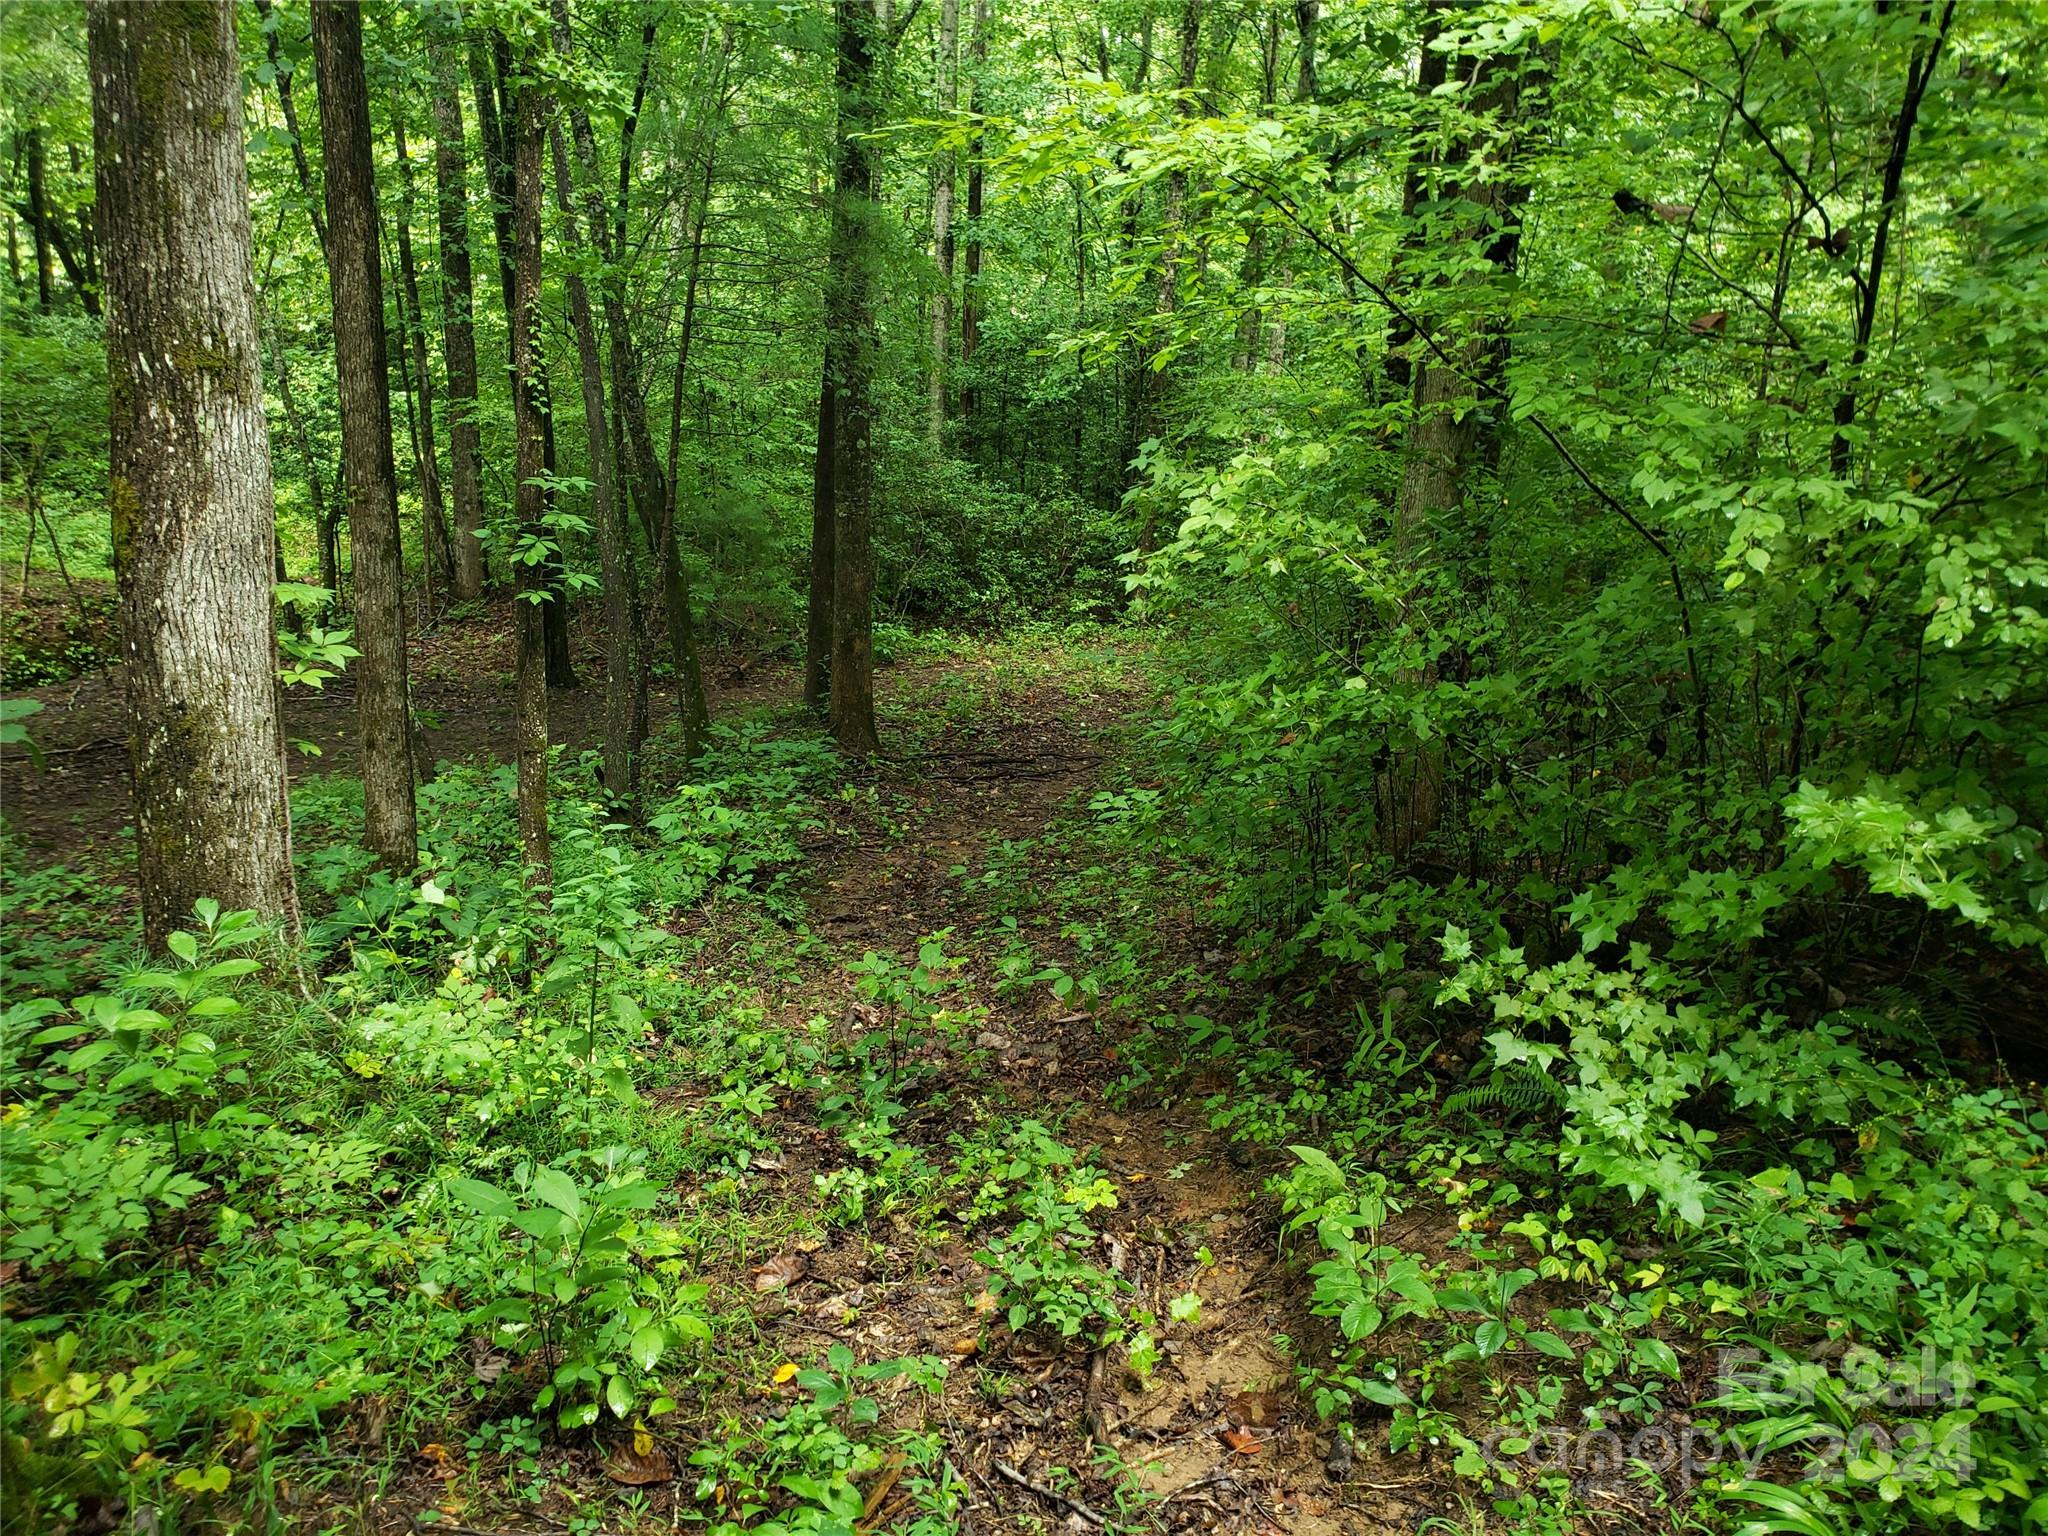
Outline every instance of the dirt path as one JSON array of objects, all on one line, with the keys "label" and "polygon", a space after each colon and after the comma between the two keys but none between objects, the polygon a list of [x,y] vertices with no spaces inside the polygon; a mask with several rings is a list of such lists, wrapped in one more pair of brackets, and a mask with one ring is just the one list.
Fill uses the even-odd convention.
[{"label": "dirt path", "polygon": [[[1125,1313],[1151,1312],[1162,1360],[1145,1385],[1127,1369],[1123,1343],[1100,1351],[990,1324],[987,1272],[973,1256],[981,1238],[894,1219],[805,1256],[803,1278],[760,1303],[757,1321],[796,1361],[812,1357],[830,1334],[873,1360],[936,1351],[952,1366],[939,1405],[906,1403],[903,1426],[938,1431],[971,1493],[961,1530],[1037,1532],[1104,1528],[1322,1533],[1411,1529],[1418,1514],[1444,1508],[1426,1494],[1390,1502],[1384,1490],[1332,1484],[1323,1467],[1328,1440],[1299,1401],[1274,1334],[1300,1331],[1295,1278],[1280,1261],[1257,1174],[1240,1168],[1195,1101],[1166,1104],[1152,1091],[1113,1092],[1126,1042],[1121,1029],[1036,987],[1021,997],[997,991],[998,928],[986,882],[991,852],[1044,837],[1101,782],[1135,697],[1115,689],[1084,693],[1047,681],[1009,692],[917,753],[884,766],[877,783],[906,809],[896,837],[873,827],[822,870],[811,926],[833,949],[803,990],[781,1000],[788,1017],[821,1011],[857,1030],[861,1007],[844,967],[868,950],[913,955],[924,936],[947,928],[973,999],[988,1008],[969,1049],[924,1043],[943,1063],[935,1085],[945,1112],[904,1134],[930,1137],[935,1154],[969,1102],[1015,1121],[1038,1118],[1105,1171],[1117,1187],[1116,1208],[1096,1213],[1099,1243],[1085,1258],[1121,1278]],[[792,1127],[788,1177],[808,1181],[844,1155],[828,1138]],[[885,706],[918,688],[914,671],[885,685]],[[1192,1320],[1168,1322],[1175,1298],[1200,1298]]]}]

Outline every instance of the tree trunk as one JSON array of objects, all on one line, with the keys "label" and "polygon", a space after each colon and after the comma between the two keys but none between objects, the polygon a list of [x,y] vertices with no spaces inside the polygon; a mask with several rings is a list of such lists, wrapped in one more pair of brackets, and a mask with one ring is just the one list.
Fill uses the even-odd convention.
[{"label": "tree trunk", "polygon": [[338,554],[335,522],[310,439],[297,406],[288,363],[281,342],[276,347],[276,377],[287,426],[302,458],[315,520],[321,585],[339,602]]},{"label": "tree trunk", "polygon": [[33,237],[38,310],[48,315],[53,309],[53,273],[46,185],[46,160],[40,127],[31,127],[25,133],[28,208]]},{"label": "tree trunk", "polygon": [[477,422],[478,371],[473,327],[474,287],[469,232],[466,139],[455,61],[450,45],[438,43],[434,47],[436,150],[435,156],[443,337],[449,397],[450,485],[453,504],[453,591],[458,600],[473,601],[481,596],[485,582],[484,552],[478,536],[483,526],[479,428]]},{"label": "tree trunk", "polygon": [[[970,141],[965,214],[967,225],[961,300],[960,365],[968,377],[961,390],[961,415],[971,422],[978,412],[978,393],[972,379],[972,366],[979,342],[981,304],[980,285],[983,262],[982,220],[984,212],[984,139],[978,125]],[[982,90],[991,20],[991,0],[974,0],[969,51],[973,72],[974,108],[979,115],[983,109]]]},{"label": "tree trunk", "polygon": [[403,582],[375,192],[359,7],[341,0],[313,0],[312,31],[320,112],[338,391],[343,431],[343,477],[348,508],[358,663],[359,744],[366,813],[365,845],[389,871],[409,872],[417,860],[417,827],[410,734]]},{"label": "tree trunk", "polygon": [[[1426,237],[1417,220],[1430,159],[1428,128],[1423,116],[1446,79],[1449,54],[1432,46],[1442,32],[1442,9],[1449,0],[1431,0],[1424,18],[1419,51],[1416,92],[1419,113],[1409,138],[1403,172],[1400,232],[1389,274],[1389,288],[1399,302],[1410,286],[1403,270],[1404,261],[1422,248]],[[1417,377],[1411,354],[1417,335],[1408,315],[1397,309],[1388,318],[1383,374],[1396,392],[1405,393],[1416,387]]]},{"label": "tree trunk", "polygon": [[158,954],[201,896],[298,928],[272,614],[274,508],[262,387],[234,5],[132,6],[109,0],[86,10],[95,131],[99,234],[110,250],[107,323],[112,539],[121,603],[145,940]]},{"label": "tree trunk", "polygon": [[[1498,451],[1497,385],[1508,357],[1505,331],[1481,300],[1479,312],[1466,318],[1455,332],[1439,323],[1417,336],[1422,352],[1416,374],[1405,462],[1393,520],[1395,557],[1415,582],[1402,604],[1404,624],[1415,625],[1417,598],[1437,557],[1440,521],[1461,506],[1472,469],[1493,463]],[[1479,140],[1452,144],[1442,164],[1468,168],[1460,181],[1438,188],[1439,203],[1468,211],[1461,225],[1438,224],[1437,239],[1482,241],[1487,266],[1494,274],[1513,274],[1518,259],[1521,209],[1529,190],[1499,155],[1479,158]],[[1443,780],[1442,743],[1433,740],[1405,753],[1381,785],[1382,837],[1391,853],[1402,858],[1428,837],[1439,819]],[[1477,117],[1514,125],[1524,83],[1539,63],[1511,55],[1473,59],[1463,99]],[[1425,685],[1434,674],[1434,666],[1402,675],[1410,685]],[[1456,409],[1476,393],[1482,408]],[[1504,155],[1511,161],[1515,151],[1512,138]]]},{"label": "tree trunk", "polygon": [[[695,638],[689,587],[679,550],[674,492],[654,448],[637,352],[634,348],[620,262],[624,255],[607,236],[607,211],[596,175],[595,140],[588,113],[579,106],[571,108],[570,121],[588,224],[608,264],[601,291],[618,413],[625,429],[622,458],[630,465],[634,495],[642,520],[655,529],[669,651],[677,689],[684,761],[694,762],[701,754],[708,736],[709,714]],[[557,35],[567,38],[566,5],[556,6]],[[704,196],[709,197],[708,166]],[[622,177],[622,199],[628,178]],[[682,345],[687,351],[687,329]]]},{"label": "tree trunk", "polygon": [[1848,373],[1849,383],[1836,400],[1832,415],[1835,431],[1830,442],[1830,472],[1838,478],[1847,477],[1851,461],[1850,434],[1857,416],[1859,377],[1868,360],[1884,279],[1890,230],[1901,201],[1903,175],[1922,100],[1935,71],[1957,9],[1956,0],[1947,0],[1936,21],[1935,0],[1928,0],[1921,8],[1920,31],[1933,34],[1913,49],[1900,105],[1892,124],[1892,136],[1882,177],[1878,215],[1869,250],[1868,269],[1857,285],[1858,301]]},{"label": "tree trunk", "polygon": [[[543,425],[537,404],[540,358],[536,335],[541,283],[541,150],[543,99],[538,89],[530,83],[519,86],[514,107],[512,200],[509,216],[515,282],[509,315],[516,442],[516,515],[523,535],[543,535],[545,500],[539,478],[544,472]],[[551,881],[548,817],[548,687],[544,606],[558,599],[547,591],[544,572],[537,566],[517,562],[517,677],[516,766],[518,823],[525,865],[543,887]]]},{"label": "tree trunk", "polygon": [[[508,133],[515,132],[510,45],[502,32],[493,33],[488,59],[480,45],[472,45],[469,60],[492,198],[501,286],[508,315],[516,301],[514,202],[516,175]],[[550,688],[572,689],[576,684],[568,643],[566,590],[562,577],[567,551],[559,551],[546,562],[546,585],[550,595],[542,610],[547,677]],[[529,404],[539,419],[543,458],[537,475],[552,476],[556,465],[550,391],[536,327],[533,337],[536,362],[529,379]],[[543,514],[552,501],[552,491],[542,488]],[[510,359],[508,331],[508,370],[516,374],[517,363]]]},{"label": "tree trunk", "polygon": [[425,322],[412,246],[410,228],[414,210],[414,188],[402,114],[394,108],[392,128],[402,191],[396,236],[405,305],[410,312],[408,330],[419,405],[419,435],[418,454],[421,485],[425,565],[432,579],[445,592],[453,591],[454,573],[439,470],[434,417],[434,393]]},{"label": "tree trunk", "polygon": [[836,365],[828,329],[821,369],[814,462],[804,698],[807,705],[823,714],[827,709],[830,693],[834,585],[836,568],[834,545],[834,428],[836,413]]},{"label": "tree trunk", "polygon": [[873,387],[879,350],[874,301],[876,195],[879,150],[872,136],[881,119],[882,106],[877,54],[883,43],[873,0],[835,0],[837,43],[836,77],[838,113],[832,238],[834,245],[827,313],[830,352],[838,365],[833,430],[833,636],[829,707],[832,732],[844,751],[863,756],[879,750],[874,714],[872,666],[872,564],[871,555]]},{"label": "tree trunk", "polygon": [[[931,345],[928,434],[935,453],[942,446],[947,400],[947,356],[950,339],[954,248],[952,222],[956,167],[951,149],[941,149],[933,159],[933,245],[938,280],[931,304],[930,329]],[[958,0],[942,0],[937,46],[937,107],[941,115],[951,118],[957,107]]]},{"label": "tree trunk", "polygon": [[[639,743],[635,736],[634,692],[640,672],[637,626],[639,599],[622,506],[617,496],[603,385],[604,366],[586,284],[573,265],[567,280],[571,322],[578,350],[592,485],[592,520],[600,557],[606,632],[606,671],[602,776],[607,792],[631,814],[638,808]],[[557,202],[572,255],[582,243],[571,195],[573,183],[569,159],[559,124],[550,124]],[[567,29],[558,18],[555,41],[558,51],[567,53]]]},{"label": "tree trunk", "polygon": [[327,228],[312,181],[309,159],[306,153],[294,95],[291,64],[283,56],[278,30],[281,21],[271,0],[255,0],[255,7],[262,25],[267,57],[278,92],[281,112],[290,141],[295,172],[307,214],[323,254],[329,251]]}]

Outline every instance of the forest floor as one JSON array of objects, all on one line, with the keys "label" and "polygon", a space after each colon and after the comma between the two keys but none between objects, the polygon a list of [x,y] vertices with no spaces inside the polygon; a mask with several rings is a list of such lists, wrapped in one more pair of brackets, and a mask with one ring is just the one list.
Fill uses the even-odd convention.
[{"label": "forest floor", "polygon": [[[1065,882],[1116,884],[1063,835],[1112,767],[1143,694],[1122,656],[1104,653],[1078,668],[1062,656],[1019,677],[1010,659],[968,654],[884,669],[877,677],[888,757],[872,769],[871,794],[838,804],[807,869],[810,944],[795,968],[763,957],[754,929],[711,910],[686,919],[707,987],[734,982],[790,1033],[821,1017],[840,1035],[874,1026],[848,966],[871,952],[909,956],[939,933],[960,995],[976,1000],[963,1037],[905,1039],[904,1054],[931,1068],[895,1135],[944,1165],[951,1133],[977,1120],[1039,1121],[1115,1183],[1116,1207],[1100,1213],[1097,1263],[1127,1284],[1121,1306],[1159,1318],[1161,1365],[1143,1385],[1125,1368],[1122,1344],[1100,1349],[1003,1327],[973,1236],[941,1210],[871,1213],[864,1225],[820,1223],[818,1180],[854,1160],[799,1096],[780,1103],[747,1184],[750,1230],[713,1280],[713,1297],[742,1298],[755,1339],[733,1357],[720,1329],[725,1382],[663,1422],[657,1440],[679,1480],[642,1489],[642,1516],[661,1525],[704,1508],[687,1458],[720,1421],[774,1419],[797,1387],[777,1383],[778,1366],[816,1361],[841,1343],[862,1363],[937,1354],[948,1366],[936,1399],[900,1381],[880,1389],[883,1429],[936,1434],[963,1496],[957,1528],[974,1532],[1230,1530],[1308,1535],[1413,1529],[1418,1519],[1459,1508],[1452,1479],[1362,1458],[1334,1482],[1324,1468],[1331,1441],[1299,1399],[1276,1337],[1310,1330],[1299,1273],[1279,1253],[1277,1212],[1244,1152],[1208,1128],[1200,1081],[1168,1104],[1155,1089],[1121,1083],[1130,1037],[1091,1010],[1056,1000],[1045,986],[1006,996],[999,970],[1013,914],[1039,957],[1084,969],[1072,946],[1094,936],[1063,911],[1020,910],[1014,878],[1044,893]],[[485,1454],[453,1474],[439,1457],[415,1458],[366,1521],[381,1533],[427,1528],[421,1517],[492,1533],[564,1528],[620,1464],[623,1431],[542,1457],[559,1481],[540,1505],[512,1502],[505,1470]],[[907,1465],[898,1455],[863,1483],[864,1531],[883,1529],[915,1513]],[[1167,918],[1154,962],[1193,977],[1226,959],[1195,926]],[[796,674],[784,666],[749,682],[748,699],[788,695]],[[685,1114],[718,1084],[678,1088],[672,1106]],[[1165,1322],[1177,1297],[1200,1302],[1183,1326]]]},{"label": "forest floor", "polygon": [[[1135,786],[1134,732],[1158,704],[1143,642],[1106,630],[1090,638],[933,639],[877,672],[885,757],[848,768],[805,832],[794,916],[727,894],[662,917],[688,998],[715,999],[719,1018],[759,1018],[769,1054],[827,1037],[844,1060],[887,1029],[891,1082],[903,1066],[902,1112],[865,1143],[858,1124],[821,1125],[827,1086],[758,1070],[750,1144],[724,1178],[690,1174],[671,1189],[716,1328],[691,1381],[639,1448],[622,1423],[557,1438],[517,1428],[536,1384],[479,1335],[456,1390],[396,1379],[275,1462],[276,1516],[293,1528],[513,1536],[637,1532],[747,1514],[727,1502],[744,1465],[824,1453],[793,1440],[816,1373],[925,1357],[944,1369],[873,1386],[887,1458],[860,1473],[861,1532],[956,1528],[970,1533],[1216,1530],[1364,1536],[1470,1510],[1471,1493],[1441,1457],[1338,1448],[1299,1391],[1285,1340],[1326,1340],[1264,1181],[1291,1163],[1283,1150],[1249,1148],[1212,1128],[1210,1105],[1232,1082],[1158,1024],[1199,1012],[1224,1026],[1259,1006],[1230,975],[1243,957],[1139,865],[1171,856],[1102,832]],[[1009,1326],[989,1259],[989,1213],[970,1211],[980,1155],[1035,1122],[1075,1157],[1046,1164],[1062,1182],[1106,1177],[1114,1197],[1041,1253],[1114,1275],[1122,1333]],[[107,673],[36,690],[47,776],[9,772],[8,822],[39,856],[106,858],[126,814],[119,688]],[[437,757],[502,760],[511,738],[509,615],[420,635],[414,663]],[[652,1136],[709,1137],[739,1086],[682,1025],[653,1020],[637,1074]],[[716,714],[776,733],[813,734],[790,663],[727,659],[712,668]],[[860,965],[871,955],[914,957],[932,943],[943,1009],[906,1023],[863,999]],[[293,754],[298,775],[345,773],[353,759],[346,689],[292,704],[287,734],[323,745],[321,757]],[[594,738],[602,660],[579,649],[586,685],[556,700],[554,730],[574,748]],[[1441,1257],[1458,1221],[1440,1203],[1417,1201],[1388,1240]],[[1596,1530],[1654,1529],[1640,1491],[1617,1476]],[[1129,1350],[1142,1329],[1158,1358],[1140,1379]],[[1045,981],[1107,975],[1103,991]]]}]

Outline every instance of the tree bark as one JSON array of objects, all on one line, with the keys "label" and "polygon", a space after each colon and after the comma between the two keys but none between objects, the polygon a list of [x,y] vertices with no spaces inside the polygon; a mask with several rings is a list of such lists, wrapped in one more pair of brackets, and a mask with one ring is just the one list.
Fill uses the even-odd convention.
[{"label": "tree bark", "polygon": [[365,846],[393,873],[409,872],[417,860],[417,827],[410,731],[403,584],[375,191],[359,7],[341,0],[313,0],[312,35],[320,112],[337,376],[343,435],[343,478],[348,508],[356,629],[360,754],[366,817]]},{"label": "tree bark", "polygon": [[873,700],[871,523],[873,478],[872,442],[873,386],[879,351],[874,305],[875,219],[879,150],[872,137],[882,111],[877,54],[883,43],[873,0],[835,0],[837,43],[836,85],[838,110],[833,221],[832,291],[827,300],[828,347],[837,367],[833,429],[833,636],[829,707],[832,733],[844,751],[863,756],[879,751]]},{"label": "tree bark", "polygon": [[465,126],[452,46],[439,42],[434,46],[436,151],[435,156],[443,343],[449,394],[450,486],[453,505],[453,590],[458,600],[473,601],[483,595],[485,564],[479,535],[483,527],[477,360],[474,336],[474,283],[468,219],[468,179]]},{"label": "tree bark", "polygon": [[134,6],[106,0],[87,7],[99,232],[108,247],[109,497],[124,643],[145,941],[157,953],[203,895],[282,923],[291,936],[298,930],[273,622],[274,505],[264,411],[234,5]]},{"label": "tree bark", "polygon": [[[933,159],[933,243],[938,282],[931,302],[928,434],[934,452],[942,447],[948,391],[947,360],[950,339],[954,249],[952,222],[956,169],[951,149],[941,149]],[[937,105],[939,113],[950,118],[957,107],[958,0],[942,0],[937,46]]]},{"label": "tree bark", "polygon": [[[519,86],[514,104],[512,205],[509,212],[514,274],[513,304],[509,311],[516,439],[516,513],[522,534],[533,537],[544,535],[545,498],[539,478],[544,472],[543,429],[537,402],[540,357],[536,334],[541,283],[541,149],[543,102],[539,89],[528,82]],[[518,820],[524,863],[543,887],[552,880],[548,818],[548,687],[544,606],[559,599],[548,592],[543,568],[517,560],[517,678],[516,767]]]},{"label": "tree bark", "polygon": [[407,326],[419,404],[419,434],[418,455],[421,484],[424,557],[428,571],[444,593],[453,591],[454,571],[439,470],[434,414],[434,393],[424,312],[422,307],[410,231],[414,208],[414,187],[402,113],[394,108],[392,127],[401,188],[397,243],[404,298],[411,317]]}]

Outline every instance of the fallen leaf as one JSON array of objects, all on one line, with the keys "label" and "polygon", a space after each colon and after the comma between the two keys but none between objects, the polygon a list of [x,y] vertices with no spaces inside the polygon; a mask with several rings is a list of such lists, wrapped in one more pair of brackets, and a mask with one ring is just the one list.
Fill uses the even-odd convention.
[{"label": "fallen leaf", "polygon": [[1270,1391],[1257,1392],[1246,1390],[1233,1395],[1225,1405],[1227,1414],[1234,1424],[1253,1427],[1272,1427],[1280,1422],[1285,1405],[1281,1393]]},{"label": "fallen leaf", "polygon": [[650,1437],[648,1450],[643,1454],[634,1444],[623,1443],[613,1449],[606,1459],[603,1468],[605,1476],[613,1482],[628,1486],[645,1486],[670,1482],[675,1478],[673,1463],[666,1453],[652,1446]]},{"label": "fallen leaf", "polygon": [[1240,1455],[1256,1455],[1264,1448],[1256,1434],[1248,1429],[1227,1429],[1220,1432],[1220,1437],[1228,1448]]},{"label": "fallen leaf", "polygon": [[808,1260],[800,1254],[787,1252],[754,1271],[753,1288],[758,1294],[782,1290],[804,1277],[808,1267]]},{"label": "fallen leaf", "polygon": [[978,1353],[980,1347],[978,1339],[967,1337],[955,1341],[950,1347],[952,1354],[963,1357],[970,1357]]},{"label": "fallen leaf", "polygon": [[777,1368],[772,1377],[773,1383],[778,1386],[786,1383],[793,1379],[799,1372],[799,1368],[794,1362],[786,1362]]},{"label": "fallen leaf", "polygon": [[1689,323],[1689,330],[1696,335],[1718,334],[1725,331],[1728,313],[1725,309],[1703,313],[1694,317]]},{"label": "fallen leaf", "polygon": [[972,1308],[975,1314],[985,1316],[995,1312],[999,1304],[994,1296],[986,1288],[975,1295],[972,1301]]}]

